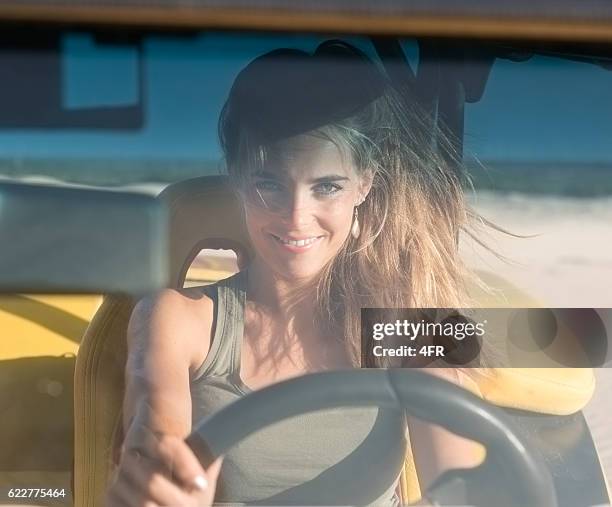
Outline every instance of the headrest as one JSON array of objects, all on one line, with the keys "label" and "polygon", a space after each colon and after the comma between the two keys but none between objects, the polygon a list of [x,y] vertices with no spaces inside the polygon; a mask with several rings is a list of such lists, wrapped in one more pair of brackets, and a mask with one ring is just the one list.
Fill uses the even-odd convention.
[{"label": "headrest", "polygon": [[208,176],[186,180],[169,186],[158,196],[167,206],[169,214],[170,241],[170,287],[182,287],[187,271],[197,254],[204,248],[234,250],[243,260],[248,261],[254,254],[250,243],[241,205],[226,176]]}]

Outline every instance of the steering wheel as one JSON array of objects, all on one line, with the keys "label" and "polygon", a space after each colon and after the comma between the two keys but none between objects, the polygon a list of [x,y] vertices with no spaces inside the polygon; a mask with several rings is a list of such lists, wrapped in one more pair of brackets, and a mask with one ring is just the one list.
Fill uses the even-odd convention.
[{"label": "steering wheel", "polygon": [[420,419],[444,427],[458,435],[482,443],[487,449],[486,459],[477,467],[471,469],[451,470],[441,475],[423,496],[435,505],[520,506],[557,507],[556,495],[552,479],[541,457],[529,451],[513,426],[500,409],[485,402],[473,394],[449,382],[419,371],[394,369],[339,371],[311,374],[288,380],[251,393],[201,421],[186,441],[205,467],[247,436],[277,421],[309,412],[337,407],[373,406],[403,410]]}]

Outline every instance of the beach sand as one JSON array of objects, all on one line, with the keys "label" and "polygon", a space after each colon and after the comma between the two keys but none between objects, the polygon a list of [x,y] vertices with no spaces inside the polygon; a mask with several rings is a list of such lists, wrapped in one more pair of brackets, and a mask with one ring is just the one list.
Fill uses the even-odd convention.
[{"label": "beach sand", "polygon": [[471,203],[476,210],[487,219],[515,234],[529,236],[525,238],[518,238],[484,228],[483,239],[498,253],[507,257],[510,262],[502,262],[490,253],[468,241],[463,242],[462,251],[467,263],[472,267],[489,270],[505,277],[549,307],[612,307],[612,198],[586,199],[513,195],[504,195],[487,192],[479,192],[476,198],[471,198]]}]

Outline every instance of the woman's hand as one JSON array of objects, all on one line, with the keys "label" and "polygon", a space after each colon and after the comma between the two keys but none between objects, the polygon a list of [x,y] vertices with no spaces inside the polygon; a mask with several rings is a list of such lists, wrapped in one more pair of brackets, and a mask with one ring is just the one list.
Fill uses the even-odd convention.
[{"label": "woman's hand", "polygon": [[134,308],[127,330],[128,358],[126,365],[126,388],[123,409],[123,425],[125,435],[118,465],[105,498],[105,507],[187,507],[212,505],[221,464],[217,461],[205,471],[183,439],[191,432],[192,415],[190,387],[190,370],[203,361],[208,350],[208,342],[202,351],[203,336],[210,336],[212,328],[212,300],[204,312],[199,304],[179,291],[166,289],[142,300]]},{"label": "woman's hand", "polygon": [[105,507],[196,507],[212,505],[217,481],[221,467],[221,458],[217,460],[205,471],[194,454],[182,438],[172,435],[149,432],[145,435],[140,434],[138,439],[126,440],[118,467],[105,499]]}]

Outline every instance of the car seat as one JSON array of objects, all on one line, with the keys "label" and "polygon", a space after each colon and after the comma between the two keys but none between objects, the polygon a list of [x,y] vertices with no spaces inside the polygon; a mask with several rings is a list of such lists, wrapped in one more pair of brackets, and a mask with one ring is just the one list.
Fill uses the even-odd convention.
[{"label": "car seat", "polygon": [[[124,389],[124,370],[126,359],[126,329],[136,298],[125,295],[107,295],[87,329],[78,352],[75,370],[74,393],[75,420],[74,505],[78,507],[101,505],[121,433],[121,411]],[[169,266],[171,287],[182,287],[189,267],[202,248],[222,248],[237,251],[240,263],[246,262],[253,254],[239,204],[225,176],[196,178],[170,185],[159,196],[169,210],[170,238]],[[543,414],[546,424],[552,427],[553,442],[559,441],[558,434],[569,431],[571,448],[588,440],[590,450],[579,453],[581,467],[585,461],[593,462],[594,449],[580,410],[586,404],[594,389],[593,372],[587,369],[525,370],[498,370],[492,379],[465,386],[493,403],[509,408],[518,421],[526,413],[531,429],[541,426],[537,413]],[[406,463],[400,482],[403,502],[417,501],[421,494],[411,452],[407,452]],[[568,417],[569,430],[558,422],[559,414]],[[511,306],[523,306],[517,300],[509,302]],[[597,463],[598,477],[603,477]]]}]

